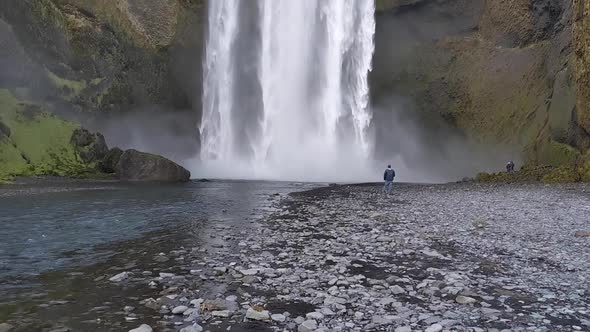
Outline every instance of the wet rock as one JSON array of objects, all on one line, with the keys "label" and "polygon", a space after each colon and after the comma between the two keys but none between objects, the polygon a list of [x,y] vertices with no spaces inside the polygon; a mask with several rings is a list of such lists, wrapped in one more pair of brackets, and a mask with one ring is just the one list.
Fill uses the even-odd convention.
[{"label": "wet rock", "polygon": [[69,332],[72,330],[69,328],[65,327],[61,327],[59,328],[53,329],[48,332]]},{"label": "wet rock", "polygon": [[246,313],[245,317],[248,319],[265,321],[270,319],[270,316],[269,311],[264,310],[260,311],[258,311],[253,308],[249,308]]},{"label": "wet rock", "polygon": [[139,302],[142,304],[151,309],[157,310],[161,307],[160,306],[155,299],[151,298]]},{"label": "wet rock", "polygon": [[261,280],[258,277],[254,276],[246,276],[241,279],[242,283],[248,284],[252,284],[257,283]]},{"label": "wet rock", "polygon": [[316,321],[314,320],[306,320],[298,326],[298,332],[311,332],[316,330],[318,326]]},{"label": "wet rock", "polygon": [[281,322],[285,322],[286,318],[286,316],[282,314],[274,314],[270,316],[273,321]]},{"label": "wet rock", "polygon": [[187,306],[181,305],[179,306],[177,306],[172,309],[172,313],[178,315],[182,314],[189,309]]},{"label": "wet rock", "polygon": [[190,172],[179,165],[161,156],[141,152],[132,149],[124,151],[119,160],[116,166],[116,173],[120,179],[130,181],[153,181],[176,182],[185,182],[190,180]]},{"label": "wet rock", "polygon": [[143,324],[136,328],[128,331],[131,332],[153,332],[153,331],[152,327],[146,324]]},{"label": "wet rock", "polygon": [[318,312],[312,312],[305,315],[308,320],[321,320],[325,317],[324,316],[322,313]]},{"label": "wet rock", "polygon": [[87,130],[83,128],[79,128],[74,131],[71,137],[71,142],[74,146],[80,157],[85,163],[97,163],[103,160],[107,154],[108,150],[104,136],[99,133],[91,133]]},{"label": "wet rock", "polygon": [[208,311],[223,310],[227,309],[227,304],[225,300],[221,299],[207,299],[209,300],[205,300],[202,304],[202,309]]},{"label": "wet rock", "polygon": [[212,316],[217,317],[221,317],[225,318],[230,316],[230,311],[228,310],[219,310],[215,311],[212,311],[211,314]]},{"label": "wet rock", "polygon": [[158,255],[154,256],[153,260],[157,262],[165,262],[169,261],[169,258],[163,253],[159,253]]},{"label": "wet rock", "polygon": [[405,290],[401,287],[397,285],[393,286],[390,289],[393,294],[396,295],[404,294],[405,292]]},{"label": "wet rock", "polygon": [[258,269],[242,269],[238,271],[245,276],[253,276],[259,273]]},{"label": "wet rock", "polygon": [[471,297],[459,295],[459,296],[456,297],[456,302],[462,304],[472,304],[477,302],[477,300]]},{"label": "wet rock", "polygon": [[13,331],[14,327],[13,325],[6,323],[0,323],[0,332],[8,332]]},{"label": "wet rock", "polygon": [[122,272],[118,274],[113,276],[114,277],[109,278],[109,281],[114,282],[120,282],[126,280],[129,276],[130,275],[129,272]]},{"label": "wet rock", "polygon": [[104,157],[98,164],[99,169],[103,172],[108,173],[115,173],[116,171],[116,167],[118,163],[123,152],[120,148],[115,147],[109,150]]},{"label": "wet rock", "polygon": [[443,326],[439,324],[433,324],[424,331],[427,332],[439,332],[443,330]]},{"label": "wet rock", "polygon": [[181,329],[180,328],[180,332],[202,332],[203,330],[202,326],[201,326],[197,324],[193,324],[193,325],[185,327]]},{"label": "wet rock", "polygon": [[400,326],[402,327],[398,327],[393,331],[396,332],[412,332],[412,330],[410,326]]}]

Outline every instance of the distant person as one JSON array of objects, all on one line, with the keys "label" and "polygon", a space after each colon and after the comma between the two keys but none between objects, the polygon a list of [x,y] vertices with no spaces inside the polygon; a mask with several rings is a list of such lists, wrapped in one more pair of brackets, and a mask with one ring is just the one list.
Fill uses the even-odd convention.
[{"label": "distant person", "polygon": [[396,174],[394,170],[392,169],[391,165],[388,165],[388,166],[384,173],[384,180],[385,182],[383,190],[385,193],[390,194],[392,190],[393,184],[394,179]]},{"label": "distant person", "polygon": [[515,169],[515,165],[513,161],[509,161],[506,166],[507,173],[513,173]]}]

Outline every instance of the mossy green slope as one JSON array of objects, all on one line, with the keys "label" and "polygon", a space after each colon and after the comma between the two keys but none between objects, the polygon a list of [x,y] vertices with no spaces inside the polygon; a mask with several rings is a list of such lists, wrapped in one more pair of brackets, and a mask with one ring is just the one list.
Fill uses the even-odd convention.
[{"label": "mossy green slope", "polygon": [[21,102],[6,90],[0,90],[0,114],[3,123],[9,127],[11,132],[9,137],[4,136],[0,141],[0,181],[6,181],[15,176],[28,175],[78,176],[93,171],[93,165],[83,164],[71,142],[72,133],[79,125],[63,120],[52,114],[45,112],[36,105]]}]

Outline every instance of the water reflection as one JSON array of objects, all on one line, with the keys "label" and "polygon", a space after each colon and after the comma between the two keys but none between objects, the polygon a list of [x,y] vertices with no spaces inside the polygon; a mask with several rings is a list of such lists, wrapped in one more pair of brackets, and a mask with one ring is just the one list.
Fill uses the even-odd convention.
[{"label": "water reflection", "polygon": [[0,280],[8,278],[34,276],[46,271],[71,266],[92,264],[105,256],[105,252],[96,250],[97,246],[112,242],[133,239],[157,230],[167,230],[170,240],[177,241],[181,238],[176,235],[193,234],[205,242],[215,243],[224,239],[215,237],[216,229],[212,226],[222,224],[233,229],[237,224],[236,231],[254,218],[253,213],[267,205],[269,196],[276,193],[285,193],[307,186],[288,183],[242,181],[238,182],[193,182],[188,184],[164,186],[117,184],[106,186],[85,184],[83,188],[66,188],[68,191],[35,194],[35,188],[31,188],[31,194],[10,196],[0,198]]}]

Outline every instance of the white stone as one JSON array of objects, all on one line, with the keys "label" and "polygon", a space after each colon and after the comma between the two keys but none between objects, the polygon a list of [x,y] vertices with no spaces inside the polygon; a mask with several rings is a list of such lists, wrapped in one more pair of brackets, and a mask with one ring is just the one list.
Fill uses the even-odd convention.
[{"label": "white stone", "polygon": [[120,282],[128,278],[129,276],[129,272],[122,272],[110,278],[109,281],[116,282]]},{"label": "white stone", "polygon": [[195,325],[185,327],[180,330],[179,332],[202,332],[203,330],[203,329],[200,325],[196,324],[193,324]]},{"label": "white stone", "polygon": [[403,327],[399,327],[394,330],[394,332],[411,332],[412,330],[410,326],[401,326]]},{"label": "white stone", "polygon": [[271,314],[271,319],[274,321],[280,322],[284,322],[286,319],[285,315],[281,314],[273,314],[272,316]]},{"label": "white stone", "polygon": [[188,316],[199,312],[199,309],[197,308],[190,308],[183,312],[184,317],[185,316]]},{"label": "white stone", "polygon": [[269,311],[263,310],[265,311],[257,311],[253,308],[249,308],[246,313],[246,317],[247,319],[258,320],[262,321],[271,319],[270,318],[270,316]]},{"label": "white stone", "polygon": [[131,332],[153,332],[153,331],[152,327],[146,324],[143,324],[136,328],[128,331]]},{"label": "white stone", "polygon": [[212,311],[211,314],[212,316],[217,317],[229,317],[230,314],[229,310],[221,310],[217,311]]},{"label": "white stone", "polygon": [[317,312],[306,313],[306,318],[309,320],[322,320],[324,317],[323,313]]},{"label": "white stone", "polygon": [[225,273],[227,272],[227,268],[225,267],[216,267],[212,270],[214,270],[221,273]]},{"label": "white stone", "polygon": [[171,273],[159,273],[159,277],[162,278],[171,278],[175,276],[175,274]]},{"label": "white stone", "polygon": [[311,332],[316,330],[317,328],[317,322],[314,320],[306,320],[298,326],[298,332]]},{"label": "white stone", "polygon": [[190,304],[196,307],[203,303],[204,301],[204,300],[200,298],[198,299],[197,299],[190,301]]},{"label": "white stone", "polygon": [[187,306],[181,305],[182,306],[178,306],[174,308],[173,307],[172,313],[175,314],[182,314],[189,309]]},{"label": "white stone", "polygon": [[324,305],[339,304],[344,304],[346,303],[346,299],[341,298],[333,296],[327,296],[324,301]]},{"label": "white stone", "polygon": [[433,324],[424,331],[427,332],[438,332],[442,331],[443,327],[442,325],[438,324]]},{"label": "white stone", "polygon": [[392,293],[395,295],[404,294],[405,292],[405,290],[401,287],[397,285],[395,285],[390,288]]},{"label": "white stone", "polygon": [[241,270],[238,270],[240,273],[246,276],[253,276],[257,274],[258,273],[258,269],[245,269]]},{"label": "white stone", "polygon": [[321,309],[321,313],[325,316],[332,316],[336,314],[329,308],[326,307]]},{"label": "white stone", "polygon": [[472,304],[476,302],[477,302],[476,299],[469,297],[460,295],[456,297],[456,302],[462,304]]}]

